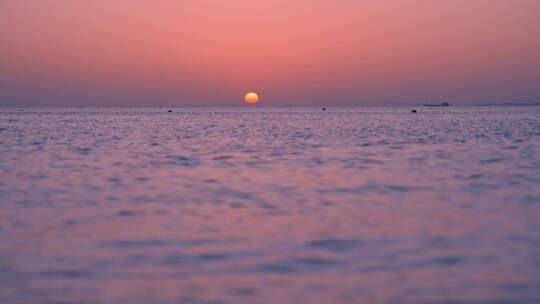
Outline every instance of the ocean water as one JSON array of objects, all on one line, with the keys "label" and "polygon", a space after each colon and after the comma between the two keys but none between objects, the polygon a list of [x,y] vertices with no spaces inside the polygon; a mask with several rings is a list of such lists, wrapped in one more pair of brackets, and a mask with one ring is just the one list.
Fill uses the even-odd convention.
[{"label": "ocean water", "polygon": [[418,114],[405,107],[371,108],[329,108],[324,112],[319,108],[176,108],[169,114],[167,108],[101,109],[0,109],[0,303],[166,304],[249,303],[540,303],[540,107],[473,107],[417,108]]}]

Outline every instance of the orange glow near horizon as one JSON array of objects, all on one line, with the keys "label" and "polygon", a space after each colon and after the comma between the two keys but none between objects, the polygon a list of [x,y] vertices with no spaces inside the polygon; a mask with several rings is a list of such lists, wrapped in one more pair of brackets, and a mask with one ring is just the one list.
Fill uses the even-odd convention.
[{"label": "orange glow near horizon", "polygon": [[460,102],[540,99],[540,63],[537,56],[540,51],[540,2],[535,0],[440,0],[350,1],[276,0],[256,1],[244,0],[158,1],[98,0],[90,2],[63,0],[4,0],[0,4],[0,103],[20,101],[35,104],[87,97],[89,103],[133,103],[138,97],[143,104],[156,105],[164,99],[179,105],[234,105],[244,88],[260,88],[272,105],[359,104],[409,103],[420,100],[444,100]]}]

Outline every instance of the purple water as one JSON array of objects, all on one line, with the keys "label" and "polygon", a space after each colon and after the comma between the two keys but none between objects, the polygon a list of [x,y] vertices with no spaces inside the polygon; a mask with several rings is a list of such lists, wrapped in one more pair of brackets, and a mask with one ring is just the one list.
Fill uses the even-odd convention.
[{"label": "purple water", "polygon": [[175,109],[169,114],[166,108],[112,109],[0,109],[0,303],[162,303],[494,303],[540,303],[540,107],[484,107],[416,108],[419,113],[411,113],[411,108],[390,107],[386,108],[282,108],[213,108]]}]

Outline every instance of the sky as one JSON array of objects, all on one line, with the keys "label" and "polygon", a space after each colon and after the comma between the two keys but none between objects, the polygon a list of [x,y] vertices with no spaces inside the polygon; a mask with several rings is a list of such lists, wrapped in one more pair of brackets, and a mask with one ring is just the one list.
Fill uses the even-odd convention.
[{"label": "sky", "polygon": [[271,106],[342,105],[408,105],[445,101],[457,105],[508,102],[540,102],[540,1],[536,0],[192,0],[0,0],[0,106],[242,106],[244,94],[253,90],[261,96],[261,105]]}]

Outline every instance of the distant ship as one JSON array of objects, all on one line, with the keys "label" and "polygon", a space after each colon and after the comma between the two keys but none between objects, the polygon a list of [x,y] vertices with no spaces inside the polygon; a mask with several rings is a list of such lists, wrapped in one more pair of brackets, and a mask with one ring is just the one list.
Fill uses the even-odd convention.
[{"label": "distant ship", "polygon": [[446,107],[450,106],[450,104],[446,102],[442,102],[444,103],[436,104],[431,104],[427,103],[423,105],[425,106],[428,107]]}]

